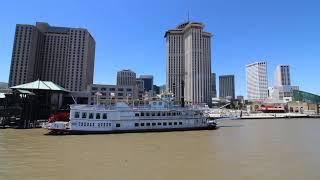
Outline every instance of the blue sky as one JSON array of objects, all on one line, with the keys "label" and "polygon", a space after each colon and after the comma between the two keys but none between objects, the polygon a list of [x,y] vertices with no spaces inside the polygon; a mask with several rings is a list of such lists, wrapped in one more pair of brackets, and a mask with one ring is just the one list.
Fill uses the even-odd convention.
[{"label": "blue sky", "polygon": [[125,1],[121,0],[108,1],[96,0],[69,0],[41,1],[32,0],[24,1],[10,0],[1,2],[0,9],[1,24],[0,33],[0,81],[7,82],[12,52],[15,24],[33,24],[37,21],[43,21],[55,26],[83,27],[88,29],[96,40],[96,52],[94,82],[113,84],[116,80],[116,71],[125,68],[133,69],[137,74],[152,74],[155,78],[155,83],[160,85],[165,83],[165,71],[166,63],[164,34],[166,30],[174,27],[187,19],[187,14],[189,10],[191,20],[205,22],[205,30],[213,33],[212,46],[212,68],[217,75],[230,74],[235,74],[236,80],[236,95],[246,95],[245,78],[245,65],[260,60],[268,61],[269,82],[272,86],[274,69],[277,64],[290,64],[292,73],[292,83],[300,86],[300,89],[319,94],[320,90],[318,71],[320,67],[320,2],[304,0],[299,1],[289,0],[267,0],[263,1],[255,0],[210,0],[206,1],[198,0],[177,1],[171,0],[152,1],[148,0]]}]

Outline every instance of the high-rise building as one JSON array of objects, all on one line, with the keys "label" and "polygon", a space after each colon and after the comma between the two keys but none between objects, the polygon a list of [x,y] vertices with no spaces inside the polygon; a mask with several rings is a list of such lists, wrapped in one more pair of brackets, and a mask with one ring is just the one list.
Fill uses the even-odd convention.
[{"label": "high-rise building", "polygon": [[9,86],[13,86],[33,81],[37,79],[52,81],[62,86],[71,91],[79,91],[86,90],[88,85],[93,83],[95,48],[95,41],[87,29],[79,28],[57,27],[51,26],[47,23],[37,22],[36,26],[32,25],[17,24],[15,33],[11,64],[9,80]]},{"label": "high-rise building", "polygon": [[211,33],[205,32],[203,31],[204,27],[204,23],[194,22],[187,22],[179,25],[174,29],[169,30],[165,33],[166,43],[166,60],[167,64],[166,69],[166,77],[167,89],[171,92],[175,94],[176,101],[180,101],[183,94],[186,102],[189,103],[211,103],[211,37],[212,37]]},{"label": "high-rise building", "polygon": [[289,65],[277,65],[275,72],[275,80],[274,87],[270,87],[269,90],[269,98],[273,100],[280,100],[288,102],[292,100],[294,90],[299,90],[299,87],[297,86],[292,86],[291,83],[291,78],[290,69]]},{"label": "high-rise building", "polygon": [[221,75],[223,76],[219,76],[219,97],[224,98],[231,97],[233,100],[235,97],[235,84],[234,75]]},{"label": "high-rise building", "polygon": [[258,62],[246,65],[246,76],[247,92],[247,96],[249,100],[263,100],[267,98],[268,96],[268,87],[267,68],[267,62]]},{"label": "high-rise building", "polygon": [[144,90],[147,92],[152,91],[153,89],[153,76],[151,75],[140,75],[139,79],[143,81],[144,86]]},{"label": "high-rise building", "polygon": [[277,65],[275,73],[275,85],[278,86],[290,86],[291,84],[290,74],[290,70],[289,65]]},{"label": "high-rise building", "polygon": [[212,98],[216,98],[217,97],[216,84],[216,75],[217,74],[213,73],[211,75],[211,94],[212,92],[211,96]]},{"label": "high-rise building", "polygon": [[126,86],[132,86],[136,85],[136,73],[128,69],[126,69],[124,70],[118,71],[117,74],[117,85]]}]

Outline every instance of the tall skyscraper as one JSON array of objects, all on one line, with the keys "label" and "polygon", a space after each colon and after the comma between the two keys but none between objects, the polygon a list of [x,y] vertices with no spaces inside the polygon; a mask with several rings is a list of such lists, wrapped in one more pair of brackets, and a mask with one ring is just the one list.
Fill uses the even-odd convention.
[{"label": "tall skyscraper", "polygon": [[143,81],[144,86],[144,90],[147,92],[152,91],[153,89],[153,76],[151,75],[140,75],[139,79]]},{"label": "tall skyscraper", "polygon": [[135,86],[136,84],[136,73],[128,69],[126,69],[124,70],[118,71],[117,74],[117,83],[118,87],[119,85],[124,86]]},{"label": "tall skyscraper", "polygon": [[[166,60],[167,64],[166,69],[166,78],[167,88],[170,92],[175,93],[176,101],[180,101],[183,94],[184,94],[184,98],[187,103],[211,103],[211,37],[212,37],[211,33],[205,32],[203,31],[204,27],[204,23],[194,22],[187,22],[179,25],[175,29],[169,30],[165,33],[166,43]],[[184,85],[184,90],[182,87],[182,82]]]},{"label": "tall skyscraper", "polygon": [[9,86],[13,86],[33,81],[37,79],[52,81],[62,86],[71,91],[79,91],[86,90],[88,85],[93,83],[95,48],[95,41],[87,29],[79,28],[72,28],[51,26],[47,23],[37,22],[36,26],[32,25],[17,24],[16,27],[9,80]]},{"label": "tall skyscraper", "polygon": [[213,73],[211,75],[211,92],[212,92],[211,96],[212,98],[216,98],[217,97],[216,84],[216,75],[217,74]]},{"label": "tall skyscraper", "polygon": [[221,75],[223,76],[219,76],[219,97],[224,98],[231,97],[233,100],[235,97],[235,84],[234,75]]},{"label": "tall skyscraper", "polygon": [[246,66],[246,76],[247,92],[247,96],[249,100],[263,100],[267,98],[268,96],[268,88],[267,69],[267,62],[258,62],[247,65]]},{"label": "tall skyscraper", "polygon": [[278,86],[290,86],[291,84],[290,74],[290,70],[289,65],[277,65],[275,73],[275,85]]}]

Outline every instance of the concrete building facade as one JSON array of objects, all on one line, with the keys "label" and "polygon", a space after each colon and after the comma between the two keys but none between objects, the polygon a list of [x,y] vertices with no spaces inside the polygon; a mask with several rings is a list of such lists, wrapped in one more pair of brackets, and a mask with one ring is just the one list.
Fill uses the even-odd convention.
[{"label": "concrete building facade", "polygon": [[9,79],[9,86],[13,86],[30,82],[39,79],[47,81],[51,81],[71,91],[82,91],[87,89],[87,86],[93,83],[94,64],[95,52],[95,41],[87,29],[79,28],[57,27],[51,26],[47,23],[37,22],[35,26],[31,25],[18,24],[16,26]]},{"label": "concrete building facade", "polygon": [[136,85],[136,73],[128,69],[126,69],[124,70],[118,71],[117,74],[117,85],[122,86],[132,86]]},{"label": "concrete building facade", "polygon": [[[204,23],[194,22],[188,22],[178,25],[175,29],[169,30],[165,33],[166,43],[166,80],[167,90],[175,94],[176,101],[180,101],[183,94],[186,102],[191,104],[204,103],[211,103],[211,37],[212,37],[211,33],[205,32],[203,31],[204,27]],[[182,88],[182,84],[184,84],[184,88]]]},{"label": "concrete building facade", "polygon": [[268,96],[268,89],[267,62],[263,61],[264,62],[258,62],[246,65],[246,78],[247,90],[247,94],[248,100],[256,101],[257,100],[265,100]]},{"label": "concrete building facade", "polygon": [[131,86],[113,85],[97,84],[93,84],[88,87],[89,96],[88,100],[88,104],[98,104],[96,103],[103,104],[107,104],[114,103],[117,101],[130,101],[139,99],[137,86]]},{"label": "concrete building facade", "polygon": [[235,82],[234,75],[221,75],[223,76],[219,76],[219,96],[220,98],[224,98],[231,97],[233,99],[235,99]]},{"label": "concrete building facade", "polygon": [[277,65],[275,72],[275,86],[290,86],[291,84],[290,72],[290,68],[289,65]]}]

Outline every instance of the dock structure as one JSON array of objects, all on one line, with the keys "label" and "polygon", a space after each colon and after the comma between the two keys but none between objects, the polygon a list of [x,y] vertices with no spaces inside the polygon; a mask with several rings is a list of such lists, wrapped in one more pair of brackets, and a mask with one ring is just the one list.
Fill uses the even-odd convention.
[{"label": "dock structure", "polygon": [[60,109],[62,105],[63,94],[70,93],[67,90],[49,81],[42,81],[38,80],[33,82],[12,87],[9,88],[12,89],[12,93],[6,93],[4,98],[3,96],[0,101],[0,127],[4,128],[8,127],[17,128],[33,128],[38,126],[37,124],[39,119],[48,119],[49,115],[54,112]]}]

